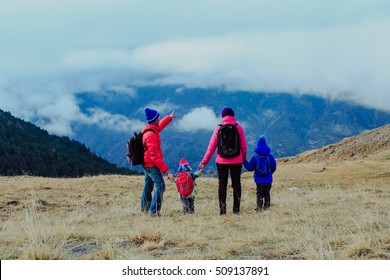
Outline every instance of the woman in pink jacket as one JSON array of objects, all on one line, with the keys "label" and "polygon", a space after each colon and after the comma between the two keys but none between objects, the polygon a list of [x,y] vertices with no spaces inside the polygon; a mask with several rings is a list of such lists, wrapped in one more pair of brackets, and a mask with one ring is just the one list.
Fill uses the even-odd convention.
[{"label": "woman in pink jacket", "polygon": [[216,157],[216,163],[218,174],[219,189],[218,192],[219,199],[220,215],[226,215],[226,202],[228,178],[229,172],[231,178],[233,190],[233,197],[234,201],[233,206],[233,214],[239,214],[240,210],[241,188],[241,174],[242,164],[246,159],[247,149],[244,131],[241,125],[237,123],[236,119],[234,116],[234,111],[230,108],[224,108],[221,113],[222,119],[222,125],[231,124],[237,128],[239,139],[239,147],[237,155],[231,155],[231,157],[226,157],[220,149],[223,150],[218,145],[219,138],[218,140],[219,130],[223,126],[219,125],[215,128],[209,143],[208,148],[200,164],[199,168],[203,170],[208,163],[217,148],[218,147],[218,151]]}]

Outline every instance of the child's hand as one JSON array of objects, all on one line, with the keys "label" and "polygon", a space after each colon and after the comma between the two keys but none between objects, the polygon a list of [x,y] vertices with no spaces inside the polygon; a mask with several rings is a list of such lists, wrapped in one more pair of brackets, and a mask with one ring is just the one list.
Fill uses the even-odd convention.
[{"label": "child's hand", "polygon": [[203,173],[203,171],[199,170],[195,171],[194,174],[198,177],[200,177]]},{"label": "child's hand", "polygon": [[201,171],[202,174],[204,171],[205,166],[201,164],[200,163],[197,169],[197,171]]},{"label": "child's hand", "polygon": [[205,166],[201,164],[200,163],[197,169],[194,173],[195,173],[195,175],[199,177],[200,176],[204,173],[204,168]]},{"label": "child's hand", "polygon": [[175,175],[173,175],[170,171],[167,175],[167,179],[172,182],[175,182]]}]

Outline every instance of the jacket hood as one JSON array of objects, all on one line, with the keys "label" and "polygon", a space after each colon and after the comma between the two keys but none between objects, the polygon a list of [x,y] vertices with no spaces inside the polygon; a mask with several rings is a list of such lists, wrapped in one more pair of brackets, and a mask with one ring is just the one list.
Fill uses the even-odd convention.
[{"label": "jacket hood", "polygon": [[236,124],[237,122],[235,117],[234,116],[230,116],[228,115],[224,117],[223,117],[221,121],[222,124]]},{"label": "jacket hood", "polygon": [[193,170],[190,168],[192,167],[190,167],[188,162],[183,158],[182,157],[179,163],[179,165],[178,172],[189,171]]},{"label": "jacket hood", "polygon": [[189,165],[189,163],[183,158],[182,157],[179,163],[179,165]]},{"label": "jacket hood", "polygon": [[141,130],[143,131],[147,129],[151,129],[157,133],[161,132],[161,129],[159,125],[157,124],[159,123],[154,123],[156,124],[148,124]]},{"label": "jacket hood", "polygon": [[255,153],[263,155],[267,155],[270,154],[270,149],[267,145],[265,136],[263,135],[261,135],[257,143],[257,147],[254,150]]}]

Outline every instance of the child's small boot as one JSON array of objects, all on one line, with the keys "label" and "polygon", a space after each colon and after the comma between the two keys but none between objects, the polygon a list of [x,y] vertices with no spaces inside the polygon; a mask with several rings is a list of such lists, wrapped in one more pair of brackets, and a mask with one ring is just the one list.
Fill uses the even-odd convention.
[{"label": "child's small boot", "polygon": [[188,212],[190,214],[194,214],[195,212],[195,198],[189,198],[188,201],[189,199]]},{"label": "child's small boot", "polygon": [[266,210],[270,208],[270,205],[271,199],[269,195],[266,195],[264,199],[264,210]]},{"label": "child's small boot", "polygon": [[257,197],[257,206],[255,210],[257,211],[255,212],[262,212],[264,209],[263,204],[264,206],[264,199],[261,197]]}]

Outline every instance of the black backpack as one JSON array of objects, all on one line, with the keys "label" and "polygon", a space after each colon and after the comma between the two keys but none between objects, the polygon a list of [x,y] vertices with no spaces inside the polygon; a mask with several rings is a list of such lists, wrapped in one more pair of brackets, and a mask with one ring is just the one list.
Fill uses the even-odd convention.
[{"label": "black backpack", "polygon": [[226,125],[219,124],[220,128],[218,132],[218,152],[221,157],[226,158],[232,158],[238,156],[240,153],[240,144],[239,133],[237,127],[237,123],[235,124],[224,124]]},{"label": "black backpack", "polygon": [[152,131],[155,133],[153,129],[148,129],[144,131],[144,133],[140,132],[139,133],[135,132],[134,131],[134,136],[131,137],[127,142],[127,152],[126,156],[128,161],[130,165],[134,166],[139,165],[144,163],[144,144],[142,140],[143,134],[148,131]]},{"label": "black backpack", "polygon": [[260,177],[264,177],[268,176],[271,172],[271,169],[269,157],[268,155],[261,155],[257,154],[256,157],[256,166],[255,173]]}]

